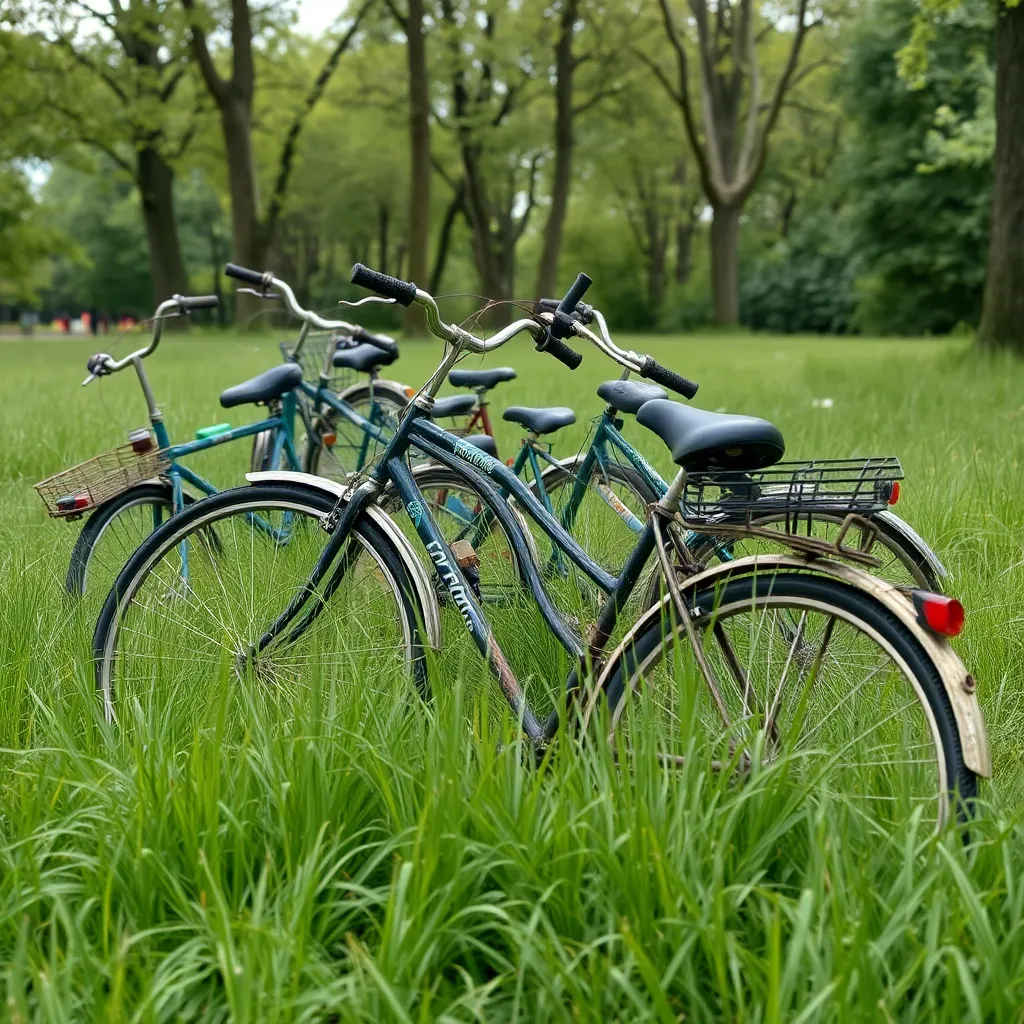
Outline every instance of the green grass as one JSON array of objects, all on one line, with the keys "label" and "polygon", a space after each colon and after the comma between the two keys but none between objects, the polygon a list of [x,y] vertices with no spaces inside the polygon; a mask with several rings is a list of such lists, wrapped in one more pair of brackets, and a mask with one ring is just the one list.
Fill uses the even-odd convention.
[{"label": "green grass", "polygon": [[[1022,616],[1024,601],[1024,364],[980,359],[962,343],[791,340],[715,337],[630,341],[702,383],[699,405],[760,414],[780,424],[792,457],[897,453],[908,475],[898,510],[937,548],[969,613],[959,652],[977,677],[996,767],[968,851],[951,835],[934,838],[912,825],[887,833],[804,788],[780,763],[737,788],[696,761],[668,774],[642,755],[631,773],[617,770],[604,746],[556,748],[548,772],[531,770],[515,748],[498,749],[492,694],[455,685],[430,711],[407,698],[313,679],[302,693],[260,694],[210,668],[210,698],[189,728],[158,707],[114,733],[100,723],[85,654],[86,630],[59,589],[77,527],[48,520],[30,484],[63,467],[121,442],[145,417],[130,374],[81,390],[90,341],[0,342],[0,960],[6,1020],[34,1020],[508,1020],[1019,1020],[1024,997],[1024,843],[1021,838]],[[277,360],[273,338],[168,337],[149,368],[174,436],[226,418],[216,392]],[[522,343],[500,353],[521,375],[496,393],[498,404],[572,404],[581,421],[558,437],[560,454],[575,450],[601,406],[592,389],[615,370],[593,351],[574,375]],[[198,465],[226,484],[238,482],[248,455],[244,444],[217,450]],[[407,345],[392,375],[419,384],[439,352],[427,344]],[[629,435],[653,461],[666,462],[658,440],[630,424]],[[501,423],[499,444],[512,453],[517,430]]]}]

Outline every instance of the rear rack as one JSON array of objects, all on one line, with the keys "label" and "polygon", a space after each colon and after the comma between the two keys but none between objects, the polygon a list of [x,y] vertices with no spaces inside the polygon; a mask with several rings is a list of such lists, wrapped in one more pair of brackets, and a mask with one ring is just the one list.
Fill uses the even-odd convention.
[{"label": "rear rack", "polygon": [[786,519],[786,532],[795,532],[801,517],[827,512],[835,515],[868,514],[885,509],[898,493],[894,483],[903,478],[902,466],[896,457],[782,462],[755,472],[712,472],[691,474],[688,478],[682,500],[683,515],[688,522],[745,523],[769,514]]}]

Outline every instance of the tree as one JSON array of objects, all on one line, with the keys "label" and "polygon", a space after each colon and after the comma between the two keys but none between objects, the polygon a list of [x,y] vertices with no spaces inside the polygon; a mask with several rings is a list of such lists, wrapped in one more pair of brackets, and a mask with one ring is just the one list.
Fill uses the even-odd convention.
[{"label": "tree", "polygon": [[[255,268],[262,267],[285,203],[299,139],[308,117],[322,95],[342,56],[352,43],[361,22],[374,0],[366,0],[358,10],[351,24],[330,52],[292,120],[285,137],[270,198],[265,209],[260,198],[259,179],[253,147],[253,104],[256,82],[253,17],[247,0],[230,0],[231,73],[225,78],[218,70],[206,36],[206,13],[195,0],[181,0],[189,16],[189,36],[193,53],[206,86],[219,111],[227,164],[231,206],[234,258],[244,265]],[[257,309],[258,298],[240,295],[236,315],[247,321]]]},{"label": "tree", "polygon": [[[410,185],[407,230],[408,260],[407,278],[422,285],[427,279],[429,260],[430,223],[430,204],[432,169],[430,117],[430,86],[427,63],[425,9],[423,0],[408,0],[404,14],[393,0],[386,0],[387,5],[406,37],[408,125],[409,133],[409,173]],[[406,334],[423,334],[425,324],[420,307],[413,303],[405,310],[404,323]]]},{"label": "tree", "polygon": [[186,290],[187,282],[174,209],[174,166],[192,137],[193,127],[189,116],[167,115],[184,82],[186,66],[176,45],[173,0],[113,0],[108,11],[96,10],[79,0],[48,0],[35,8],[35,37],[45,45],[32,49],[24,39],[21,49],[28,62],[24,69],[34,78],[35,91],[21,97],[22,102],[44,106],[57,130],[40,156],[58,154],[65,146],[86,143],[127,174],[135,186],[145,228],[154,303]]},{"label": "tree", "polygon": [[[744,205],[761,177],[768,152],[768,143],[790,86],[815,67],[811,64],[798,72],[802,47],[809,29],[820,22],[808,20],[808,0],[798,0],[795,14],[777,10],[779,26],[791,18],[795,23],[791,31],[780,32],[789,38],[788,52],[766,103],[762,98],[762,71],[759,64],[758,40],[772,37],[774,25],[758,26],[758,9],[751,0],[689,0],[693,31],[681,28],[667,0],[659,0],[664,26],[676,61],[677,80],[674,85],[655,60],[644,58],[680,109],[689,144],[699,167],[704,192],[713,212],[710,237],[715,317],[721,325],[734,325],[739,318],[739,227]],[[689,53],[696,49],[700,117],[692,97]]]},{"label": "tree", "polygon": [[937,29],[926,75],[913,90],[907,88],[894,55],[908,35],[915,13],[914,0],[876,0],[855,33],[840,80],[848,128],[840,191],[845,195],[843,218],[848,233],[850,257],[858,278],[857,324],[867,332],[920,334],[949,331],[960,323],[976,323],[982,298],[991,177],[988,163],[943,159],[935,140],[936,111],[946,108],[973,119],[984,94],[967,55],[981,50],[987,61],[988,23],[961,19]]},{"label": "tree", "polygon": [[977,337],[980,344],[990,348],[1009,348],[1024,356],[1024,193],[1024,5],[1004,3],[997,4],[995,40],[996,83],[995,94],[995,116],[996,128],[990,229],[986,279],[981,319]]},{"label": "tree", "polygon": [[[454,0],[440,0],[450,71],[450,93],[446,101],[451,114],[438,120],[455,135],[461,167],[458,178],[448,178],[454,194],[464,187],[464,199],[460,206],[471,233],[473,255],[483,293],[498,303],[513,297],[516,280],[516,250],[534,210],[544,145],[538,141],[538,125],[528,117],[536,71],[537,23],[530,20],[530,9],[510,8],[502,12],[501,20],[493,7],[478,0],[466,0],[457,7]],[[507,305],[496,306],[489,319],[496,324],[507,321],[509,312]],[[505,31],[499,34],[499,20]]]}]

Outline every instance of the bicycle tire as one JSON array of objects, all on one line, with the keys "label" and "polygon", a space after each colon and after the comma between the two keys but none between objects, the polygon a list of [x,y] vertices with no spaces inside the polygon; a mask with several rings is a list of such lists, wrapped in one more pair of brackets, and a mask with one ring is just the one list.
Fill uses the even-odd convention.
[{"label": "bicycle tire", "polygon": [[[336,445],[327,451],[319,439],[326,433],[337,432],[342,428],[354,435],[362,432],[346,421],[332,408],[324,407],[320,413],[318,437],[307,434],[303,445],[302,464],[305,472],[343,482],[356,470],[355,459],[345,459]],[[399,416],[408,405],[410,400],[403,386],[389,381],[375,381],[372,386],[368,380],[354,385],[339,393],[337,397],[358,411],[372,400]],[[375,448],[377,442],[370,440],[371,449]]]},{"label": "bicycle tire", "polygon": [[[173,493],[170,483],[145,483],[132,488],[98,507],[90,514],[76,540],[70,559],[65,579],[65,589],[70,596],[80,598],[84,596],[89,585],[89,571],[99,545],[119,518],[131,509],[150,505],[167,511],[167,519],[173,512]],[[129,540],[130,550],[125,550],[124,555],[107,584],[108,589],[116,575],[145,538],[140,535],[137,543]],[[194,501],[190,495],[184,495],[186,505]]]},{"label": "bicycle tire", "polygon": [[[788,601],[795,607],[824,607],[836,618],[848,623],[884,651],[888,647],[897,666],[901,660],[910,676],[911,687],[923,711],[936,751],[936,765],[942,765],[939,773],[937,826],[948,817],[952,806],[961,821],[968,817],[977,793],[977,777],[966,765],[953,711],[939,672],[911,630],[873,597],[848,584],[810,573],[784,571],[734,579],[691,595],[686,599],[695,613],[695,624],[721,622],[723,610],[755,602],[765,609]],[[605,700],[613,724],[624,712],[623,695],[634,691],[660,664],[667,649],[689,648],[683,624],[655,615],[645,630],[614,653],[605,670],[599,699]]]},{"label": "bicycle tire", "polygon": [[[115,667],[118,655],[117,647],[125,618],[135,599],[164,557],[200,531],[211,530],[232,515],[248,516],[258,509],[280,508],[308,515],[316,523],[335,506],[330,495],[299,484],[264,483],[223,491],[195,503],[165,523],[140,546],[119,575],[101,610],[93,636],[95,680],[107,720],[116,721]],[[405,658],[418,693],[425,697],[430,695],[424,642],[419,625],[426,619],[412,580],[397,549],[369,517],[359,516],[351,530],[361,552],[366,550],[376,562],[373,570],[391,591],[402,618],[400,628],[405,639]],[[284,608],[286,599],[275,600],[275,608]],[[262,620],[258,625],[263,630],[270,622]],[[220,539],[213,547],[223,550]],[[321,534],[325,545],[328,535]]]}]

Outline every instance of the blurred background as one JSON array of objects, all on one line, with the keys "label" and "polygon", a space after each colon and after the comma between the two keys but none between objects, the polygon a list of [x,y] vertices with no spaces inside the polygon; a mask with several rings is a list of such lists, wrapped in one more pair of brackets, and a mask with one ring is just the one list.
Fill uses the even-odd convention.
[{"label": "blurred background", "polygon": [[[974,331],[986,346],[1024,348],[1024,8],[988,0],[802,0],[755,4],[752,0],[339,0],[0,0],[0,329],[9,333],[101,332],[146,316],[158,301],[178,291],[222,294],[218,323],[260,324],[255,301],[223,291],[221,268],[228,258],[288,279],[305,305],[325,309],[353,293],[347,274],[357,260],[457,299],[454,308],[561,293],[580,269],[596,279],[592,295],[617,330],[675,332],[716,325],[761,331],[910,336]],[[399,327],[399,312],[371,307],[366,322]],[[511,316],[507,304],[488,312],[494,322]],[[413,310],[404,328],[420,330]]]}]

